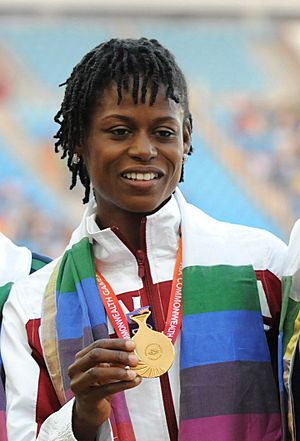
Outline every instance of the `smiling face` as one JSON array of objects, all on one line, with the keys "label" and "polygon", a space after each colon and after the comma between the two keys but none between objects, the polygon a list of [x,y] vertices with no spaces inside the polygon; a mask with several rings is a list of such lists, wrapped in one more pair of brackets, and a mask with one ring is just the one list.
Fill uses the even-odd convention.
[{"label": "smiling face", "polygon": [[183,154],[188,153],[190,146],[190,126],[188,121],[184,122],[184,112],[181,106],[170,99],[166,99],[164,89],[159,90],[155,103],[151,106],[147,103],[134,104],[130,93],[124,95],[120,104],[117,103],[117,96],[116,89],[114,85],[104,90],[100,103],[91,115],[88,134],[84,145],[76,151],[83,156],[94,190],[97,203],[97,215],[102,224],[108,212],[111,219],[130,213],[148,214],[154,211],[168,199],[179,182],[182,166]]}]

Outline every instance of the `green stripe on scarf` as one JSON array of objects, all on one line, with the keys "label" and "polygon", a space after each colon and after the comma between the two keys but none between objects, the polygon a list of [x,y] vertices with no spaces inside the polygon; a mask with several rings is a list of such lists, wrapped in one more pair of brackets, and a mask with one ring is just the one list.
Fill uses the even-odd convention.
[{"label": "green stripe on scarf", "polygon": [[[257,283],[254,270],[252,266],[241,266],[217,265],[212,267],[198,266],[194,266],[183,268],[183,275],[184,279],[190,282],[187,284],[183,284],[183,296],[185,300],[183,304],[183,313],[184,315],[218,311],[237,310],[249,310],[260,311],[259,295],[254,295],[257,291]],[[222,296],[219,295],[222,291]]]},{"label": "green stripe on scarf", "polygon": [[5,303],[9,295],[11,288],[13,284],[14,283],[10,282],[0,287],[0,314],[1,318],[0,321],[2,321],[2,311]]},{"label": "green stripe on scarf", "polygon": [[[94,263],[92,258],[93,254],[91,248],[92,246],[89,242],[88,238],[83,238],[79,242],[72,246],[70,250],[66,251],[64,255],[60,267],[60,271],[57,280],[57,284],[60,288],[60,293],[75,292],[76,290],[76,283],[77,283],[84,279],[94,276],[95,272],[94,267]],[[64,272],[63,270],[69,259],[69,256],[76,261],[80,262],[76,270],[75,275],[73,273],[71,278],[68,273]]]}]

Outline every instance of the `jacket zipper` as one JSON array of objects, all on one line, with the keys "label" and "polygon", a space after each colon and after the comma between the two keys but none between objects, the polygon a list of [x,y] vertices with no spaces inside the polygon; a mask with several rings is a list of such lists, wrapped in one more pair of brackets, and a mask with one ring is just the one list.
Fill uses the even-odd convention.
[{"label": "jacket zipper", "polygon": [[[111,227],[112,230],[127,247],[136,258],[138,266],[138,274],[141,279],[142,280],[149,306],[152,308],[152,318],[156,330],[161,332],[164,328],[165,320],[162,313],[154,300],[153,291],[152,289],[153,283],[151,275],[150,268],[147,256],[146,233],[146,218],[142,218],[140,226],[140,239],[141,249],[135,250],[122,234],[117,227]],[[170,441],[178,441],[178,429],[177,422],[172,395],[168,373],[166,373],[160,377],[160,383],[168,430]]]},{"label": "jacket zipper", "polygon": [[[139,273],[143,274],[142,280],[144,285],[149,303],[152,309],[152,316],[156,331],[163,331],[165,324],[165,320],[159,306],[155,301],[153,294],[153,283],[151,275],[149,263],[147,257],[146,230],[146,218],[143,218],[141,222],[140,233],[140,242],[142,249],[137,251],[136,254],[138,265]],[[168,372],[165,373],[165,374],[159,377],[161,387],[162,395],[170,441],[178,441],[178,429],[176,416],[174,406]]]}]

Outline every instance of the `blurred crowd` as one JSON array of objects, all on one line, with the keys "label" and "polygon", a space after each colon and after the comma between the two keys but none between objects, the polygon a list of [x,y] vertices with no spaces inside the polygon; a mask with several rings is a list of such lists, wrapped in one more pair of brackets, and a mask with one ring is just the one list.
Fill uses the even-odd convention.
[{"label": "blurred crowd", "polygon": [[24,245],[37,252],[53,257],[59,255],[63,250],[69,238],[70,232],[66,224],[66,220],[60,219],[51,212],[47,212],[33,202],[31,198],[27,196],[22,184],[13,178],[0,185],[0,231],[15,241],[18,245]]},{"label": "blurred crowd", "polygon": [[300,217],[300,101],[273,103],[253,98],[243,98],[235,103],[230,113],[230,117],[226,119],[225,129],[227,133],[243,150],[247,158],[248,167],[254,178],[274,184],[284,191],[292,206],[296,217]]}]

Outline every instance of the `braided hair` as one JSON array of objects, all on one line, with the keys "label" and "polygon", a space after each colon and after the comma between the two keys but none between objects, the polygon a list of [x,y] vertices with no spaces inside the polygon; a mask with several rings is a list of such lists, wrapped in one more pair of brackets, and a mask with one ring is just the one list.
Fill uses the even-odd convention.
[{"label": "braided hair", "polygon": [[[67,165],[72,174],[71,190],[76,185],[78,176],[85,189],[84,203],[88,202],[90,191],[90,179],[82,156],[75,162],[73,156],[77,146],[82,145],[89,129],[89,119],[95,106],[99,101],[104,90],[114,82],[116,86],[119,105],[122,100],[122,94],[130,90],[133,101],[136,105],[139,99],[145,104],[147,92],[149,95],[149,106],[154,105],[160,85],[164,85],[166,90],[166,97],[180,103],[184,111],[184,120],[188,119],[192,127],[192,119],[189,109],[187,87],[186,80],[173,55],[155,39],[141,38],[137,40],[133,39],[118,39],[114,38],[97,46],[84,56],[80,62],[75,66],[69,78],[59,86],[66,86],[65,94],[61,106],[54,119],[60,126],[55,136],[55,152],[62,151],[62,159],[67,157]],[[180,181],[183,181],[183,167],[182,172]]]}]

